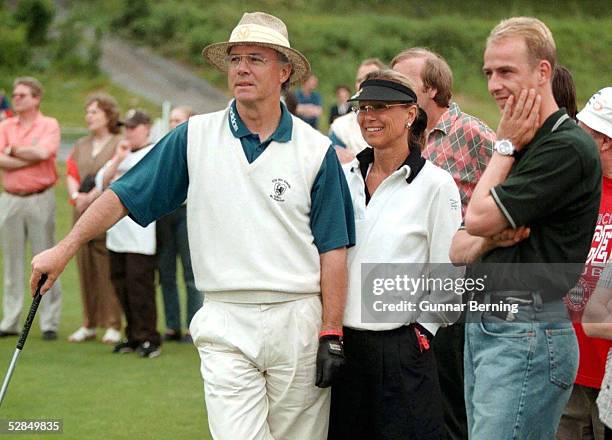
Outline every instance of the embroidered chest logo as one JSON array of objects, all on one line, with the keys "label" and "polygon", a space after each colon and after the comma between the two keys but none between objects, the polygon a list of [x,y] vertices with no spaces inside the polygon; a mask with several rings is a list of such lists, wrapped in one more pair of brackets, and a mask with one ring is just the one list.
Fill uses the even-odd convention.
[{"label": "embroidered chest logo", "polygon": [[285,196],[287,192],[291,187],[291,186],[286,180],[279,178],[272,179],[273,187],[272,193],[268,196],[278,202],[285,202]]}]

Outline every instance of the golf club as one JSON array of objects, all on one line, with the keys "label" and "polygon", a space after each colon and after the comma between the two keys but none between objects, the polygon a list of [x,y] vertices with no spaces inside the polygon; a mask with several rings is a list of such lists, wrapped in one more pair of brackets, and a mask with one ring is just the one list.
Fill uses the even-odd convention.
[{"label": "golf club", "polygon": [[16,346],[16,348],[11,361],[0,391],[0,408],[3,401],[12,375],[15,368],[16,363],[23,348],[36,313],[42,297],[40,291],[47,279],[47,275],[43,274],[38,284],[36,292],[34,297],[21,334]]}]

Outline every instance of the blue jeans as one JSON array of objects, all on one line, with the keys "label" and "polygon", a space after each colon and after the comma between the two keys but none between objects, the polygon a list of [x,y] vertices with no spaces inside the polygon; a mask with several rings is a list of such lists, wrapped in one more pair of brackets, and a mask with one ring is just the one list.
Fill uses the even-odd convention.
[{"label": "blue jeans", "polygon": [[[520,306],[515,320],[510,322],[486,312],[468,312],[465,336],[464,366],[465,370],[465,396],[469,436],[471,440],[509,439],[526,440],[554,439],[563,410],[570,397],[578,366],[578,347],[576,337],[563,302],[559,301]],[[485,295],[485,303],[489,301],[489,295]]]},{"label": "blue jeans", "polygon": [[185,327],[188,327],[191,320],[203,303],[203,294],[196,289],[191,263],[187,232],[186,207],[182,206],[178,209],[157,221],[157,247],[160,282],[163,296],[166,326],[170,330],[181,331],[180,308],[176,276],[177,266],[177,254],[180,255],[183,268],[183,273],[187,294],[187,314]]}]

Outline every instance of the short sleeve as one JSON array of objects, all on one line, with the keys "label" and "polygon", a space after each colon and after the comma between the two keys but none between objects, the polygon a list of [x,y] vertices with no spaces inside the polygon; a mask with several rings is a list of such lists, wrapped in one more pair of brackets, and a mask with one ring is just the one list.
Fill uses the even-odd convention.
[{"label": "short sleeve", "polygon": [[123,204],[129,212],[129,216],[140,225],[144,227],[164,215],[171,212],[180,206],[186,199],[189,180],[187,162],[187,137],[188,123],[186,122],[177,127],[158,142],[148,154],[121,178],[111,184],[110,189],[117,194]]},{"label": "short sleeve", "polygon": [[315,244],[320,254],[334,249],[353,246],[355,242],[355,228],[353,208],[348,185],[334,149],[330,146],[324,158],[311,191],[311,215],[310,222]]},{"label": "short sleeve", "polygon": [[57,155],[60,147],[61,133],[59,124],[55,118],[49,118],[46,123],[44,127],[44,133],[41,134],[41,139],[39,139],[38,144],[41,147],[45,149],[54,155]]},{"label": "short sleeve", "polygon": [[491,194],[498,206],[513,228],[528,225],[539,218],[550,214],[563,198],[572,193],[575,187],[580,184],[582,173],[582,165],[579,155],[571,146],[565,145],[552,146],[550,143],[539,145],[529,156],[525,156],[515,167],[505,181],[491,189]]}]

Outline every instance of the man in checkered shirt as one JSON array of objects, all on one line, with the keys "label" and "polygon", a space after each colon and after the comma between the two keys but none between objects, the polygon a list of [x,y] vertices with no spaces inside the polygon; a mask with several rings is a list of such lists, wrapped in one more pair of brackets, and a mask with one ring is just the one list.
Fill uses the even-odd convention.
[{"label": "man in checkered shirt", "polygon": [[[452,71],[444,59],[439,55],[423,48],[410,48],[398,54],[391,62],[391,68],[409,77],[413,84],[419,106],[427,113],[428,121],[427,130],[428,136],[427,145],[422,155],[452,175],[460,191],[463,215],[475,187],[491,157],[496,136],[494,132],[481,121],[470,115],[462,112],[456,102],[451,102],[452,90]],[[467,421],[465,409],[463,381],[463,361],[464,325],[459,322],[449,327],[441,328],[436,335],[433,345],[437,360],[440,384],[443,394],[443,405],[447,435],[450,440],[467,439]]]},{"label": "man in checkered shirt", "polygon": [[451,102],[452,92],[452,72],[446,61],[439,55],[424,48],[410,48],[397,55],[391,62],[392,69],[404,74],[413,82],[419,106],[427,113],[428,121],[427,131],[428,135],[427,146],[423,155],[436,165],[448,171],[453,177],[459,188],[462,202],[462,213],[464,213],[474,188],[490,159],[496,134],[480,120],[468,114],[462,112],[456,102]]}]

